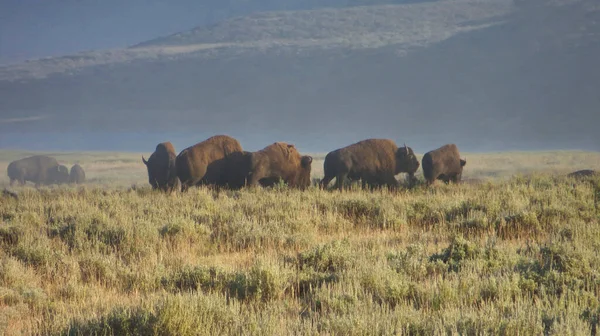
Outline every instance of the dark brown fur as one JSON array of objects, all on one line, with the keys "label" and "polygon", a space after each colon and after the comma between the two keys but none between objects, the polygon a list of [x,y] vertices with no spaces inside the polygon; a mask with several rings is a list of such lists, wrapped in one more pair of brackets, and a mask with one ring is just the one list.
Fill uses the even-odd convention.
[{"label": "dark brown fur", "polygon": [[457,146],[454,144],[447,144],[437,149],[427,152],[422,159],[422,167],[425,179],[429,185],[430,184],[434,183],[436,179],[442,180],[446,183],[452,182],[457,183],[461,180],[463,168],[466,164],[466,160],[461,159]]},{"label": "dark brown fur", "polygon": [[10,183],[11,187],[17,180],[22,186],[28,181],[35,183],[36,187],[48,181],[49,170],[59,165],[56,159],[51,157],[41,155],[37,155],[11,162],[7,168],[7,172],[10,179]]},{"label": "dark brown fur", "polygon": [[249,186],[266,185],[273,185],[277,180],[282,180],[290,187],[304,189],[310,186],[311,181],[310,176],[311,171],[312,157],[308,156],[301,156],[294,145],[281,142],[276,142],[259,151],[255,152],[250,155],[250,172],[248,182]]},{"label": "dark brown fur", "polygon": [[76,164],[71,167],[70,171],[69,176],[70,183],[81,184],[85,181],[85,173],[83,169],[79,164]]},{"label": "dark brown fur", "polygon": [[164,142],[157,145],[154,152],[147,161],[146,161],[142,155],[142,161],[147,167],[149,183],[150,183],[153,189],[158,189],[168,192],[170,192],[178,188],[178,182],[176,166],[176,154],[174,146],[169,142]]},{"label": "dark brown fur", "polygon": [[182,190],[185,191],[191,186],[200,184],[217,185],[222,185],[225,180],[224,175],[227,157],[236,152],[242,152],[242,148],[239,142],[234,138],[224,135],[217,135],[195,145],[184,149],[176,158],[176,162],[177,176],[181,182]]},{"label": "dark brown fur", "polygon": [[394,141],[387,139],[367,139],[337,150],[328,153],[325,159],[324,166],[324,171],[325,175],[321,183],[321,187],[326,187],[334,177],[336,180],[335,187],[342,190],[345,179],[356,180],[363,180],[363,186],[368,185],[372,187],[384,185],[394,188],[398,187],[398,182],[394,176],[402,172],[408,173],[411,178],[414,178],[414,174],[419,167],[419,163],[412,149],[406,146],[398,148]]}]

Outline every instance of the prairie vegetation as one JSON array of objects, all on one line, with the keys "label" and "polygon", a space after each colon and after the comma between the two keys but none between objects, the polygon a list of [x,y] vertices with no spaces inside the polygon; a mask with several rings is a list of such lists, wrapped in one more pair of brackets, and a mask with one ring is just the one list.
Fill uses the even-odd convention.
[{"label": "prairie vegetation", "polygon": [[[600,178],[568,179],[563,173],[585,168],[600,169],[600,154],[580,152],[556,152],[550,153],[466,154],[465,177],[486,179],[483,184],[421,186],[400,192],[351,190],[343,193],[312,188],[304,193],[281,186],[268,190],[217,191],[196,187],[187,193],[169,196],[151,191],[145,180],[145,169],[138,154],[55,154],[60,163],[80,162],[93,181],[82,187],[15,188],[19,199],[0,195],[0,334],[143,335],[294,334],[389,334],[414,335],[437,334],[572,335],[595,334],[600,320],[600,209]],[[23,153],[0,152],[1,169]],[[314,161],[317,178],[323,163]]]}]

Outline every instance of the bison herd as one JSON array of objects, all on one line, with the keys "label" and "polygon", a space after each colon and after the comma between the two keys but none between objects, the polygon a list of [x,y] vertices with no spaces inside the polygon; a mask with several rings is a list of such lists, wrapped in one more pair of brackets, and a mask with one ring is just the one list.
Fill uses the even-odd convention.
[{"label": "bison herd", "polygon": [[[147,167],[149,182],[153,188],[169,192],[176,190],[186,191],[190,187],[200,185],[211,185],[233,189],[239,189],[245,186],[271,186],[282,182],[293,188],[305,189],[311,185],[311,173],[312,157],[300,154],[294,145],[283,142],[276,142],[256,152],[245,152],[237,139],[223,135],[218,135],[182,150],[177,156],[172,144],[168,142],[158,144],[154,152],[147,160],[142,156],[142,161]],[[399,184],[394,175],[401,173],[407,173],[412,184],[415,179],[415,173],[420,165],[418,160],[412,149],[405,145],[399,147],[390,139],[368,139],[328,153],[324,162],[324,176],[319,185],[324,189],[335,177],[335,187],[342,190],[345,181],[361,181],[363,186],[396,188]],[[457,146],[450,144],[424,154],[422,166],[427,183],[431,184],[437,179],[447,182],[457,182],[461,179],[462,171],[467,161],[460,158]]]},{"label": "bison herd", "polygon": [[[238,140],[226,135],[217,135],[184,149],[177,155],[171,142],[164,142],[157,145],[154,152],[147,160],[142,156],[142,160],[147,169],[149,182],[152,188],[170,192],[178,190],[185,191],[193,186],[208,185],[233,189],[239,189],[245,186],[272,186],[282,182],[293,188],[305,189],[311,185],[311,173],[312,157],[300,154],[294,145],[283,142],[276,142],[256,152],[244,151]],[[448,144],[424,154],[420,164],[411,147],[405,145],[398,147],[391,139],[367,139],[327,153],[324,162],[324,177],[318,185],[325,189],[335,178],[335,188],[342,190],[346,181],[361,181],[363,187],[386,187],[394,189],[400,185],[395,176],[400,173],[407,173],[410,186],[415,183],[415,172],[421,167],[426,182],[429,186],[437,180],[456,183],[460,182],[466,161],[461,158],[457,146],[453,144]],[[85,174],[81,166],[76,164],[69,170],[55,159],[47,156],[38,155],[11,162],[7,169],[11,187],[16,180],[23,184],[27,181],[34,182],[38,186],[43,184],[82,183],[85,179]],[[569,174],[570,178],[597,174],[590,170],[583,170]]]},{"label": "bison herd", "polygon": [[36,187],[45,184],[82,183],[85,179],[85,173],[83,169],[80,165],[76,164],[69,169],[65,166],[59,164],[55,158],[42,155],[37,155],[11,162],[8,166],[7,171],[10,181],[11,186],[18,181],[22,186],[28,181],[35,183]]}]

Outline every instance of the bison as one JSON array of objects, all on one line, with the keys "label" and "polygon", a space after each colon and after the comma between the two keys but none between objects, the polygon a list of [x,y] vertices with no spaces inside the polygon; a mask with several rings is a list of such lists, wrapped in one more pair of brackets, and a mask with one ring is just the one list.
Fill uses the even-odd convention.
[{"label": "bison", "polygon": [[261,185],[266,186],[273,185],[281,179],[289,186],[293,188],[305,189],[310,186],[311,181],[310,177],[312,160],[312,156],[301,156],[294,145],[283,142],[276,142],[261,150],[250,154],[249,157],[249,163],[250,167],[248,177],[248,185],[253,186]]},{"label": "bison", "polygon": [[10,179],[10,185],[12,186],[16,180],[23,186],[28,181],[35,183],[36,187],[49,181],[49,174],[54,174],[50,171],[59,171],[57,159],[42,155],[36,155],[11,162],[7,168],[7,172]]},{"label": "bison", "polygon": [[78,184],[82,184],[85,180],[85,173],[83,169],[79,164],[76,164],[71,167],[69,174],[69,182],[71,183]]},{"label": "bison", "polygon": [[408,173],[410,178],[414,180],[414,174],[419,167],[419,163],[412,149],[405,145],[399,148],[394,141],[387,139],[366,139],[343,148],[338,149],[328,153],[325,158],[324,165],[324,177],[321,182],[321,187],[326,187],[333,178],[337,178],[335,186],[340,190],[343,189],[344,180],[347,178],[351,180],[362,180],[364,186],[368,185],[371,187],[386,185],[392,188],[398,187],[398,182],[394,176],[402,172]]},{"label": "bison", "polygon": [[567,177],[574,178],[581,178],[593,176],[600,175],[599,173],[593,170],[585,169],[587,170],[581,170],[573,172],[568,174]]},{"label": "bison", "polygon": [[159,189],[166,192],[171,192],[177,189],[179,182],[177,175],[176,164],[176,153],[173,145],[169,142],[164,142],[158,144],[147,161],[142,155],[142,162],[146,165],[149,183],[153,189]]},{"label": "bison", "polygon": [[224,135],[217,135],[195,145],[182,150],[176,158],[176,166],[177,176],[181,182],[182,190],[185,191],[191,186],[202,184],[220,185],[223,183],[227,157],[237,152],[242,152],[242,148],[237,139]]},{"label": "bison", "polygon": [[460,155],[457,146],[454,144],[447,144],[439,148],[428,152],[422,157],[422,167],[424,176],[426,181],[430,186],[437,179],[444,181],[447,185],[450,182],[458,183],[461,180],[463,168],[466,164],[466,160],[460,158]]}]

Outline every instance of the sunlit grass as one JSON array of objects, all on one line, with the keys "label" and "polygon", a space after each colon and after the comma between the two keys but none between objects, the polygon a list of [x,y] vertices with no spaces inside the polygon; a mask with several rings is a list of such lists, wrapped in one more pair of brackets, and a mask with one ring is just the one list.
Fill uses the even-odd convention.
[{"label": "sunlit grass", "polygon": [[[146,187],[144,166],[133,168],[136,155],[117,157],[127,175],[140,174],[140,187],[129,188],[132,182],[110,177],[106,186],[96,182],[79,187],[64,186],[13,188],[19,197],[0,196],[0,334],[122,334],[191,335],[240,334],[278,335],[285,334],[398,334],[419,335],[424,334],[585,335],[596,329],[600,318],[600,209],[600,179],[589,178],[578,181],[549,173],[594,167],[595,153],[558,153],[558,163],[547,162],[548,153],[522,156],[521,167],[548,167],[539,174],[506,178],[500,173],[483,184],[422,186],[397,192],[352,190],[344,192],[311,189],[304,192],[284,188],[217,192],[206,188],[193,188],[187,194],[163,195]],[[476,167],[485,167],[484,157],[497,158],[481,176],[493,169],[503,170],[501,154],[463,155]],[[95,158],[91,155],[64,158],[93,168],[97,159],[110,165],[110,153]],[[98,179],[107,176],[98,168]]]}]

